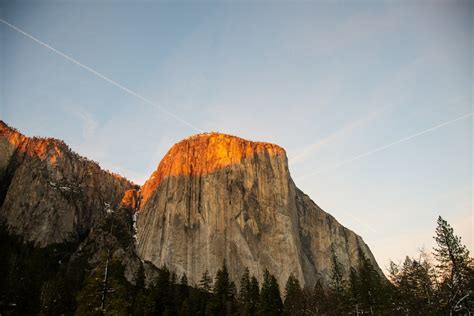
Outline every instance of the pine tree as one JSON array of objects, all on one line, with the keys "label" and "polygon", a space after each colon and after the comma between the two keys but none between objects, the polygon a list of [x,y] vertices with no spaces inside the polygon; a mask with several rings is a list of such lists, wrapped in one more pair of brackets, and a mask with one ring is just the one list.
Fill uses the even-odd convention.
[{"label": "pine tree", "polygon": [[376,305],[380,305],[382,300],[381,298],[383,293],[381,286],[380,276],[374,267],[371,261],[364,254],[360,248],[359,250],[360,269],[358,277],[359,281],[359,286],[358,295],[360,299],[361,304],[372,314],[374,313],[374,309]]},{"label": "pine tree", "polygon": [[212,279],[209,275],[209,273],[207,269],[203,274],[201,279],[199,283],[199,288],[204,291],[204,292],[209,293],[211,292],[213,280]]},{"label": "pine tree", "polygon": [[101,288],[102,284],[102,272],[105,266],[105,259],[103,259],[85,278],[81,289],[77,295],[76,300],[77,308],[75,312],[79,315],[88,313],[90,315],[101,315],[101,308],[100,310],[101,302],[100,297],[98,294]]},{"label": "pine tree", "polygon": [[332,286],[334,291],[341,296],[343,295],[344,290],[345,286],[345,282],[343,278],[343,267],[338,258],[335,252],[334,244],[331,248],[332,265],[333,263],[331,276]]},{"label": "pine tree", "polygon": [[248,268],[245,268],[244,272],[242,275],[240,283],[239,301],[240,307],[240,314],[244,316],[252,315],[251,310],[251,286],[250,273]]},{"label": "pine tree", "polygon": [[361,301],[361,297],[360,293],[361,285],[359,274],[357,270],[355,268],[351,267],[350,272],[350,284],[349,282],[351,301],[351,305],[356,314],[358,313],[360,307]]},{"label": "pine tree", "polygon": [[235,283],[231,282],[230,278],[225,261],[224,260],[222,267],[218,270],[216,274],[216,278],[213,291],[216,301],[217,299],[218,313],[221,315],[229,315],[235,311],[236,303],[236,290]]},{"label": "pine tree", "polygon": [[189,296],[189,291],[188,282],[186,274],[183,274],[180,279],[179,285],[178,286],[178,290],[176,303],[180,305],[182,305],[184,301],[186,301]]},{"label": "pine tree", "polygon": [[260,302],[259,315],[269,315],[271,316],[276,315],[281,315],[283,308],[283,304],[281,298],[279,287],[276,278],[265,268],[264,274],[264,278],[262,286],[260,298],[261,298]]},{"label": "pine tree", "polygon": [[286,284],[285,291],[285,296],[283,308],[283,315],[301,315],[304,309],[303,306],[303,292],[299,283],[299,281],[292,273],[288,279]]},{"label": "pine tree", "polygon": [[406,313],[421,312],[425,314],[436,314],[434,303],[436,278],[431,263],[424,253],[421,253],[420,258],[417,260],[406,257],[404,263],[400,265],[390,262],[389,275],[390,279],[395,286],[396,290],[393,300],[398,309],[402,310]]},{"label": "pine tree", "polygon": [[334,244],[331,248],[332,266],[330,286],[330,299],[333,303],[333,308],[332,312],[337,314],[342,312],[344,308],[344,304],[346,301],[346,283],[343,277],[343,267],[338,258],[335,252]]},{"label": "pine tree", "polygon": [[441,280],[441,291],[440,295],[441,303],[449,312],[455,309],[460,299],[465,296],[472,287],[474,282],[472,277],[473,273],[473,259],[469,256],[469,252],[465,245],[462,245],[461,238],[455,235],[452,227],[440,215],[437,222],[438,225],[436,229],[434,238],[438,246],[434,250],[434,255],[438,262],[437,268],[439,272]]},{"label": "pine tree", "polygon": [[407,303],[410,298],[410,293],[411,287],[408,277],[407,279],[408,274],[407,271],[411,266],[411,260],[407,255],[404,262],[405,263],[399,265],[390,260],[389,267],[389,277],[391,281],[396,287],[396,291],[392,299],[396,310],[403,311],[403,313],[408,314],[411,308],[411,304]]},{"label": "pine tree", "polygon": [[180,281],[181,294],[184,296],[187,296],[188,294],[188,280],[186,275],[185,273],[181,276]]},{"label": "pine tree", "polygon": [[435,308],[434,304],[436,299],[436,295],[437,281],[435,270],[428,253],[421,249],[419,259],[415,271],[415,279],[418,280],[417,283],[419,290],[420,296],[422,300],[425,310],[430,313],[435,313]]},{"label": "pine tree", "polygon": [[132,315],[145,315],[152,314],[155,307],[155,303],[145,285],[145,274],[143,266],[142,264],[139,268],[135,286],[136,290],[133,300]]},{"label": "pine tree", "polygon": [[226,307],[226,312],[230,315],[236,313],[238,310],[238,306],[237,297],[238,293],[237,292],[237,288],[234,282],[232,281],[231,281],[229,286],[229,290],[227,298]]},{"label": "pine tree", "polygon": [[323,315],[327,313],[328,309],[329,301],[328,297],[327,292],[324,288],[321,282],[321,279],[318,279],[313,290],[311,300],[312,304],[310,305],[310,309],[313,313],[311,314],[316,315]]},{"label": "pine tree", "polygon": [[167,308],[172,304],[173,294],[171,280],[171,273],[165,264],[159,270],[157,279],[154,291],[155,293],[155,298],[156,302],[155,309],[158,314],[165,312]]},{"label": "pine tree", "polygon": [[250,300],[250,304],[249,309],[250,315],[256,315],[257,312],[259,307],[260,301],[260,293],[259,284],[257,278],[254,276],[251,277],[250,288],[250,294],[249,292]]}]

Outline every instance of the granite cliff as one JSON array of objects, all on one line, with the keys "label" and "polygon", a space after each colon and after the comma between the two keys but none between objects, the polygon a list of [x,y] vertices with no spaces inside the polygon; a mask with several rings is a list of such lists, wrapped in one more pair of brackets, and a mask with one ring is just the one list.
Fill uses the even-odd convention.
[{"label": "granite cliff", "polygon": [[[186,273],[191,284],[197,283],[206,270],[213,276],[225,260],[232,278],[237,281],[246,267],[261,280],[265,268],[275,275],[282,286],[292,273],[304,284],[312,286],[320,279],[323,284],[329,282],[333,253],[342,264],[344,277],[348,277],[351,268],[358,269],[362,257],[368,258],[381,274],[373,255],[361,237],[340,224],[296,187],[290,175],[285,150],[278,145],[249,141],[238,137],[216,133],[195,135],[174,145],[169,151],[146,183],[140,187],[120,176],[101,169],[96,163],[76,154],[63,142],[55,139],[27,137],[0,121],[0,223],[10,235],[18,237],[23,242],[42,248],[69,243],[73,245],[69,255],[72,261],[85,256],[89,264],[97,263],[107,245],[114,244],[112,256],[119,256],[127,280],[133,283],[140,269],[147,270],[147,280],[153,271],[145,261],[159,267],[165,265],[180,275]],[[114,220],[120,222],[123,228],[120,236],[107,236],[107,223]],[[136,225],[131,222],[138,216]]]},{"label": "granite cliff", "polygon": [[306,195],[296,187],[290,176],[286,154],[283,148],[273,144],[249,141],[237,137],[216,133],[195,135],[176,144],[170,149],[148,181],[142,186],[138,220],[138,253],[145,260],[150,261],[157,266],[166,265],[180,274],[185,273],[192,282],[198,282],[203,272],[207,270],[213,275],[225,259],[232,278],[238,280],[245,267],[261,280],[265,268],[276,276],[280,284],[284,284],[292,273],[304,284],[313,286],[318,279],[327,284],[330,276],[333,251],[342,264],[344,276],[348,278],[351,268],[357,269],[362,256],[367,257],[382,274],[371,252],[360,236],[338,223],[332,216],[322,210]]},{"label": "granite cliff", "polygon": [[98,164],[76,154],[62,141],[50,138],[30,138],[9,127],[0,120],[0,219],[10,232],[21,237],[26,241],[33,242],[39,246],[46,246],[50,244],[71,241],[76,241],[87,234],[93,224],[105,216],[107,210],[118,206],[126,190],[134,186],[131,182],[118,175],[102,170]]},{"label": "granite cliff", "polygon": [[[135,252],[133,215],[135,210],[136,194],[138,187],[123,177],[101,169],[98,164],[74,153],[64,142],[50,138],[28,138],[0,120],[0,248],[2,252],[0,259],[0,315],[90,315],[129,315],[131,310],[137,311],[141,310],[143,291],[153,283],[159,270],[151,264],[142,261]],[[115,291],[108,293],[106,301],[102,293],[107,290],[112,283]]]}]

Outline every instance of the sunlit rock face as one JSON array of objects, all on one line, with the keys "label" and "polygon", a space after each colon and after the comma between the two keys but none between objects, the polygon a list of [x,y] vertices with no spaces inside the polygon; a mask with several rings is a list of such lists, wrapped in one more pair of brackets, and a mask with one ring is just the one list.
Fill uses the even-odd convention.
[{"label": "sunlit rock face", "polygon": [[331,250],[332,244],[348,276],[351,267],[357,268],[361,252],[377,265],[370,251],[361,238],[341,225],[330,215],[323,211],[294,185],[289,172],[285,151],[277,145],[248,141],[234,136],[212,133],[196,135],[173,146],[141,189],[142,199],[138,220],[138,251],[142,258],[160,266],[165,264],[178,273],[186,273],[191,282],[198,282],[203,272],[207,270],[213,275],[225,259],[233,280],[239,280],[245,266],[261,280],[265,268],[275,275],[282,287],[290,274],[294,274],[303,284],[311,286],[320,278],[325,284],[328,280],[331,268]]},{"label": "sunlit rock face", "polygon": [[120,205],[133,211],[137,210],[137,209],[139,205],[139,191],[136,189],[130,189],[126,191],[125,192],[120,203]]},{"label": "sunlit rock face", "polygon": [[26,137],[0,121],[0,221],[7,226],[8,230],[26,241],[30,241],[39,246],[45,246],[50,244],[76,240],[87,233],[94,222],[102,218],[108,209],[116,207],[120,202],[125,191],[133,186],[129,181],[117,175],[102,170],[97,164],[82,157],[71,151],[64,142],[55,139],[33,138]]},{"label": "sunlit rock face", "polygon": [[142,204],[145,204],[151,195],[163,180],[171,176],[202,176],[230,166],[240,164],[247,158],[252,158],[257,154],[273,156],[285,156],[284,150],[280,147],[273,144],[257,142],[251,142],[237,137],[216,133],[200,134],[191,137],[176,144],[170,149],[148,181],[141,187]]}]

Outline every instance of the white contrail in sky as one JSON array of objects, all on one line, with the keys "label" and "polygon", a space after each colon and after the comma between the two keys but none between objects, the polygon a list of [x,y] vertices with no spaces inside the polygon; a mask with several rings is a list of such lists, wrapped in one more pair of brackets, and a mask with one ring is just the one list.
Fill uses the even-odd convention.
[{"label": "white contrail in sky", "polygon": [[306,160],[309,156],[322,147],[329,144],[337,139],[342,137],[347,136],[357,129],[365,126],[372,121],[381,115],[388,108],[392,106],[385,106],[379,110],[368,113],[366,116],[362,117],[351,122],[345,126],[326,137],[320,140],[315,143],[311,144],[305,148],[300,153],[293,156],[289,157],[289,163],[293,166],[301,161]]},{"label": "white contrail in sky", "polygon": [[422,131],[416,133],[393,142],[356,156],[346,160],[340,162],[327,168],[319,170],[315,172],[309,173],[302,176],[296,178],[295,180],[302,180],[307,178],[324,172],[330,170],[334,169],[362,158],[366,157],[375,153],[389,148],[400,143],[410,140],[414,138],[430,132],[445,126],[449,125],[458,121],[474,115],[474,111],[470,113],[466,114],[457,118],[437,125]]},{"label": "white contrail in sky", "polygon": [[170,117],[191,128],[199,132],[203,132],[203,130],[199,128],[178,116],[168,110],[162,106],[155,103],[149,99],[130,89],[124,86],[110,78],[87,66],[70,56],[62,52],[40,40],[35,37],[3,19],[0,18],[0,22],[1,22],[20,33],[41,45],[45,47],[68,60],[73,63],[115,86],[120,89],[129,94],[136,97],[145,103],[156,108],[164,113]]}]

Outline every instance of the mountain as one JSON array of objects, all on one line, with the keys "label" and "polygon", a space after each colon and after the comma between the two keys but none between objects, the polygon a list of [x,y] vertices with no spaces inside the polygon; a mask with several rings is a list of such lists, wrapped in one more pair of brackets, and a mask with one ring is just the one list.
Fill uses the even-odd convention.
[{"label": "mountain", "polygon": [[185,273],[192,282],[198,282],[202,274],[207,270],[213,275],[225,260],[232,278],[237,281],[246,267],[262,281],[264,268],[276,276],[279,283],[283,285],[292,273],[305,285],[314,286],[318,278],[328,285],[335,254],[342,265],[344,277],[349,278],[351,268],[358,270],[362,257],[368,258],[382,275],[371,252],[360,236],[340,224],[332,216],[321,209],[306,195],[296,187],[290,175],[285,149],[273,144],[249,141],[238,137],[216,133],[195,135],[176,144],[170,149],[148,181],[141,187],[141,201],[138,220],[138,253],[144,259],[158,266],[165,265],[180,274]]},{"label": "mountain", "polygon": [[182,284],[179,293],[189,293],[187,298],[173,290],[178,276],[186,275],[189,284],[197,284],[205,270],[213,277],[225,261],[232,281],[238,282],[246,267],[261,283],[265,268],[276,277],[282,288],[292,273],[303,285],[311,287],[318,281],[328,287],[336,258],[340,264],[342,277],[348,280],[351,270],[358,271],[367,260],[380,276],[384,277],[368,247],[359,236],[340,224],[296,187],[290,175],[285,150],[274,144],[248,141],[238,137],[216,133],[195,135],[174,145],[162,160],[153,174],[141,187],[118,175],[102,169],[98,164],[75,153],[62,141],[51,138],[28,137],[0,121],[0,263],[0,315],[42,314],[47,315],[74,314],[143,315],[168,313],[181,305],[198,313],[205,311],[212,297],[211,293]]},{"label": "mountain", "polygon": [[[2,252],[0,259],[0,315],[70,315],[75,311],[78,315],[99,314],[104,286],[104,271],[108,271],[105,289],[108,294],[105,306],[109,315],[127,314],[123,310],[140,310],[138,301],[142,288],[153,282],[159,270],[149,263],[144,262],[137,256],[134,245],[133,210],[134,193],[138,187],[123,177],[101,169],[98,164],[74,153],[64,142],[49,138],[28,138],[0,120],[0,248]],[[114,285],[114,292],[107,290],[107,284]]]},{"label": "mountain", "polygon": [[98,164],[82,157],[70,150],[64,142],[49,138],[30,138],[9,127],[5,123],[0,121],[0,200],[1,210],[0,217],[11,233],[21,236],[24,240],[33,242],[40,247],[55,243],[78,240],[81,236],[85,236],[95,222],[104,217],[107,209],[117,207],[121,200],[125,191],[134,187],[132,183],[121,176],[102,170]]}]

